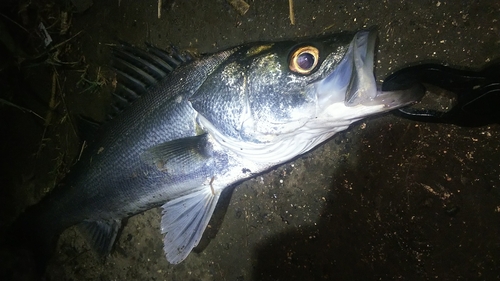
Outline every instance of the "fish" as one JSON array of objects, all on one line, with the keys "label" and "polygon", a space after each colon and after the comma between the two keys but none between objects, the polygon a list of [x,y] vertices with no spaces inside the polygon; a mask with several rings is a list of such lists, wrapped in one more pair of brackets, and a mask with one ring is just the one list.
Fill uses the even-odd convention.
[{"label": "fish", "polygon": [[304,154],[361,119],[408,105],[418,101],[425,93],[418,84],[391,91],[380,91],[374,76],[374,56],[377,37],[376,29],[372,28],[355,32],[345,32],[287,41],[249,43],[214,53],[197,56],[183,55],[178,52],[169,53],[148,45],[147,51],[124,45],[115,49],[115,69],[121,85],[115,108],[119,113],[98,128],[94,138],[60,184],[39,202],[25,211],[17,221],[25,241],[38,251],[37,256],[49,256],[60,234],[75,224],[98,254],[107,255],[111,250],[124,219],[152,208],[161,207],[161,230],[166,260],[173,264],[181,263],[199,242],[210,220],[222,191]]}]

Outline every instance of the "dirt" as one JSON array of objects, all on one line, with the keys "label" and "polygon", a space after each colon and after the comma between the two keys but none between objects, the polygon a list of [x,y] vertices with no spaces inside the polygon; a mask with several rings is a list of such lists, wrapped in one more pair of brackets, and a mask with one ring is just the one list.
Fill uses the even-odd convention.
[{"label": "dirt", "polygon": [[[98,259],[74,227],[65,231],[59,240],[55,256],[50,260],[45,280],[430,280],[500,280],[500,137],[498,124],[474,128],[414,122],[387,114],[358,122],[311,152],[272,171],[238,185],[211,225],[200,248],[179,265],[169,265],[164,256],[159,228],[160,210],[154,209],[129,218],[110,256],[104,261]],[[251,8],[242,16],[225,1],[164,1],[159,19],[157,1],[109,1],[101,0],[82,13],[69,13],[69,29],[62,35],[60,22],[49,16],[70,10],[71,5],[59,2],[51,6],[31,4],[26,11],[18,13],[22,6],[3,6],[4,13],[26,28],[26,33],[2,17],[15,42],[31,56],[44,51],[32,29],[43,20],[57,44],[65,42],[57,59],[75,64],[54,65],[54,55],[45,56],[29,67],[19,67],[18,54],[10,56],[2,71],[1,98],[38,113],[40,118],[29,112],[5,105],[1,105],[2,125],[1,225],[3,233],[25,207],[36,202],[57,183],[79,155],[80,145],[72,120],[80,114],[99,120],[104,120],[113,85],[113,73],[109,68],[110,46],[120,40],[141,46],[146,42],[165,48],[171,45],[204,53],[220,50],[247,42],[320,35],[324,32],[333,32],[378,26],[379,42],[376,63],[376,76],[380,81],[392,71],[418,61],[442,61],[451,65],[479,68],[500,56],[500,2],[491,0],[469,1],[358,1],[294,0],[295,25],[290,25],[288,1],[247,1]],[[8,278],[29,279],[30,275],[10,270]],[[14,263],[8,251],[2,251],[2,259]]]}]

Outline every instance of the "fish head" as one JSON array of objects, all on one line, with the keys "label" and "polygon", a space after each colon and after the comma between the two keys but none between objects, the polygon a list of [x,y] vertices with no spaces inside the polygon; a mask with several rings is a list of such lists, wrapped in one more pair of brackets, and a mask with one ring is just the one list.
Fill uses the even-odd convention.
[{"label": "fish head", "polygon": [[267,43],[240,47],[214,72],[193,96],[192,101],[193,108],[198,111],[203,126],[221,137],[248,143],[262,144],[279,143],[284,139],[305,143],[296,154],[300,154],[339,131],[346,129],[350,124],[367,116],[407,105],[420,99],[425,92],[420,88],[389,92],[378,91],[373,71],[376,31],[372,29],[357,32],[336,34],[310,40]]}]

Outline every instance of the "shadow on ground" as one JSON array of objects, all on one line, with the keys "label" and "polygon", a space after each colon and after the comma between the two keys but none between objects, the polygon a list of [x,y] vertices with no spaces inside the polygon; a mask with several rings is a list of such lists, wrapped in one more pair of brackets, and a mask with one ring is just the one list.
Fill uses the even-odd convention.
[{"label": "shadow on ground", "polygon": [[[259,245],[255,253],[256,264],[252,280],[423,280],[436,278],[440,280],[471,280],[487,276],[485,280],[498,276],[500,253],[498,222],[498,203],[500,199],[500,186],[494,181],[496,169],[489,171],[468,169],[468,161],[423,150],[428,144],[417,136],[420,130],[403,126],[395,126],[388,132],[369,130],[363,133],[359,142],[365,144],[354,157],[363,161],[370,167],[369,171],[364,170],[363,164],[351,165],[348,161],[341,163],[332,176],[340,180],[334,182],[317,224],[294,228],[272,236]],[[467,148],[466,142],[445,136],[438,144],[443,152],[459,142]],[[419,152],[425,154],[427,161],[404,158],[411,154],[422,157]],[[467,129],[453,129],[455,136],[468,133]],[[496,161],[483,154],[484,160],[494,166]],[[378,169],[373,167],[373,161],[379,161]],[[485,146],[495,144],[486,139]],[[443,135],[450,129],[443,128]]]}]

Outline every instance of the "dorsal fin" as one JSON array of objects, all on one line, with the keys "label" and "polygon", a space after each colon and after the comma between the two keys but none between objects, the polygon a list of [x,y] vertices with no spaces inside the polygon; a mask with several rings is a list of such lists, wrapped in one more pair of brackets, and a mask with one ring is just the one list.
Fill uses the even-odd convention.
[{"label": "dorsal fin", "polygon": [[125,109],[131,103],[147,92],[148,88],[155,84],[181,65],[193,60],[192,54],[182,53],[172,46],[168,51],[160,49],[146,43],[147,49],[143,50],[123,42],[118,45],[112,48],[112,66],[117,75],[116,78],[118,83],[113,96],[113,104],[107,118],[111,119]]}]

